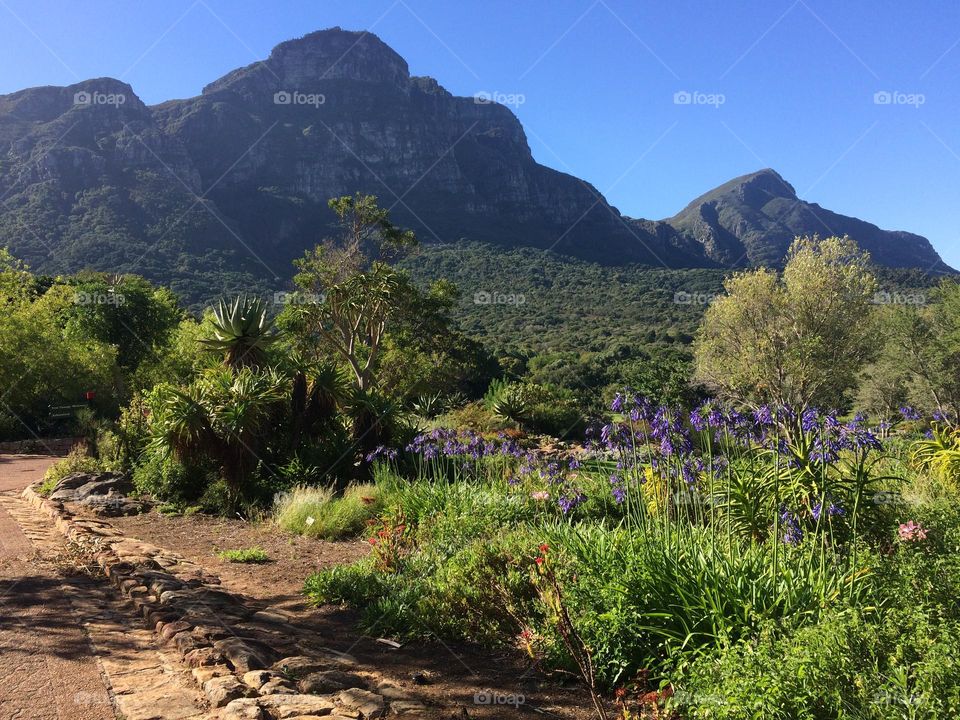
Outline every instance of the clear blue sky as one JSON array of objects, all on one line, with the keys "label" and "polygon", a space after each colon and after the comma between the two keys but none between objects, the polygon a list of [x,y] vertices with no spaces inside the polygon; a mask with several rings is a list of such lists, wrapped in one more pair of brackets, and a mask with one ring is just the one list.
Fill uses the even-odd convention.
[{"label": "clear blue sky", "polygon": [[[265,57],[278,42],[329,26],[372,30],[407,60],[413,74],[431,75],[454,94],[499,93],[524,97],[515,110],[526,129],[534,155],[540,162],[591,181],[625,214],[655,219],[672,215],[696,195],[732,177],[767,166],[777,169],[803,198],[891,229],[905,229],[928,236],[949,263],[960,268],[960,23],[960,4],[954,0],[768,0],[719,2],[707,0],[395,0],[162,0],[0,0],[0,94],[29,86],[69,84],[86,77],[113,76],[128,81],[147,104],[198,94],[202,86],[232,69]],[[675,104],[677,92],[701,93],[699,101],[722,94],[722,104]],[[888,105],[874,102],[877,92],[891,93]]]}]

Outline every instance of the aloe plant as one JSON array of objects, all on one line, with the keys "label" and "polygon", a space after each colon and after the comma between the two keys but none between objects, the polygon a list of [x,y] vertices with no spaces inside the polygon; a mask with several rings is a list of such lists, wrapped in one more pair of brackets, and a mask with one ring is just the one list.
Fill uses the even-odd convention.
[{"label": "aloe plant", "polygon": [[239,296],[229,305],[221,299],[214,310],[213,327],[214,337],[200,340],[207,348],[224,353],[224,361],[227,366],[234,369],[264,366],[266,358],[266,349],[277,337],[273,330],[273,321],[267,316],[267,308],[262,299]]}]

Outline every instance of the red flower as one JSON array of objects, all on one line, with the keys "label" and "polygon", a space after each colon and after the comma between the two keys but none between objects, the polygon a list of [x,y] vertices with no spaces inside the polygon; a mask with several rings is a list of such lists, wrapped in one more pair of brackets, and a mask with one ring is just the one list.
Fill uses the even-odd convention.
[{"label": "red flower", "polygon": [[546,544],[541,544],[539,547],[539,551],[543,554],[547,553],[550,547]]},{"label": "red flower", "polygon": [[372,545],[376,545],[377,543],[377,538],[373,537],[369,538],[368,539],[368,543]]},{"label": "red flower", "polygon": [[544,559],[542,556],[538,556],[535,560],[536,564],[538,565],[542,565],[544,561]]}]

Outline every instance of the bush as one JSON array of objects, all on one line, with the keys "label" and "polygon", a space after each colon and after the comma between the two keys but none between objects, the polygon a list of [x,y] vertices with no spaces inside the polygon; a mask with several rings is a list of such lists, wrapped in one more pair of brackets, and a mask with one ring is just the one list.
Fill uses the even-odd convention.
[{"label": "bush", "polygon": [[58,461],[49,467],[44,476],[43,488],[49,487],[48,494],[58,482],[69,474],[80,472],[101,472],[105,469],[102,464],[88,453],[86,446],[78,445],[72,448],[66,457]]},{"label": "bush", "polygon": [[373,518],[382,507],[380,494],[376,486],[366,484],[348,486],[341,497],[335,497],[331,489],[298,485],[288,492],[279,494],[275,501],[273,512],[274,521],[285,530],[302,535],[332,540],[356,536],[364,530],[369,520]]},{"label": "bush", "polygon": [[877,617],[851,611],[832,614],[820,623],[785,633],[770,625],[759,636],[681,664],[674,678],[675,695],[673,703],[684,718],[792,720],[796,719],[881,720],[894,717],[925,718],[955,717],[960,710],[960,676],[956,651],[960,644],[960,625],[955,621],[936,621],[918,607],[911,610],[899,610]]},{"label": "bush", "polygon": [[135,488],[141,493],[147,494],[160,501],[184,504],[195,501],[202,497],[209,488],[213,474],[210,470],[200,467],[189,467],[179,462],[171,455],[155,451],[147,452],[141,464],[135,467],[132,478]]}]

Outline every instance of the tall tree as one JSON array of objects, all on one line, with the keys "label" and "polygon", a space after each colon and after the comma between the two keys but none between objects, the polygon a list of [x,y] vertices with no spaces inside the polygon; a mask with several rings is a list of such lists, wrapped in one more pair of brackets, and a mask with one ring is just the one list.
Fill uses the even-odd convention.
[{"label": "tall tree", "polygon": [[302,350],[317,357],[332,353],[348,365],[358,391],[365,392],[373,388],[376,370],[388,328],[413,289],[407,275],[390,264],[390,260],[418,243],[412,231],[399,229],[389,219],[388,212],[377,205],[376,196],[359,194],[330,199],[329,205],[339,219],[339,235],[320,244],[295,263],[299,271],[294,280],[299,289],[284,312],[284,322],[297,332]]},{"label": "tall tree", "polygon": [[727,294],[713,302],[705,314],[695,342],[695,378],[717,394],[742,402],[834,407],[844,405],[864,365],[877,354],[873,299],[877,284],[869,269],[869,256],[847,237],[814,238],[797,238],[790,248],[782,275],[767,269],[738,273],[724,283]]}]

